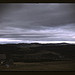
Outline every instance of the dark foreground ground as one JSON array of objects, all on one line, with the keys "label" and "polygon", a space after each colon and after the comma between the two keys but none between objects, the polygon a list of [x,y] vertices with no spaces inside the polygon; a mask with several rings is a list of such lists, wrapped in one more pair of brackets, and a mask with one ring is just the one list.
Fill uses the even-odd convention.
[{"label": "dark foreground ground", "polygon": [[[0,71],[75,71],[75,44],[62,43],[54,44],[44,44],[34,43],[28,44],[22,43],[24,44],[4,44],[2,45],[1,43],[0,48],[0,62],[4,60],[5,60],[5,63],[4,62],[5,65],[1,65],[0,66]],[[8,67],[8,68],[5,66],[6,64],[7,64],[12,66]],[[10,64],[14,63],[14,65],[12,65]],[[12,60],[11,62],[9,61]]]},{"label": "dark foreground ground", "polygon": [[11,66],[8,68],[7,68],[4,66],[0,66],[0,71],[75,71],[75,61],[53,61],[51,62],[39,62],[33,63],[35,62],[31,63],[27,63],[19,62],[15,62],[13,66]]}]

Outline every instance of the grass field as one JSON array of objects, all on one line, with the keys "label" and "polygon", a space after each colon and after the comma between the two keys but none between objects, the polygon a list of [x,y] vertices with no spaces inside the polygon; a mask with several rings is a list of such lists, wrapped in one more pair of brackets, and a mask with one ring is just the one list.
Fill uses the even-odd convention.
[{"label": "grass field", "polygon": [[53,62],[40,62],[36,63],[38,62],[34,63],[25,63],[19,62],[15,62],[13,66],[11,66],[8,68],[7,68],[4,66],[0,66],[0,71],[75,71],[75,61],[55,61]]}]

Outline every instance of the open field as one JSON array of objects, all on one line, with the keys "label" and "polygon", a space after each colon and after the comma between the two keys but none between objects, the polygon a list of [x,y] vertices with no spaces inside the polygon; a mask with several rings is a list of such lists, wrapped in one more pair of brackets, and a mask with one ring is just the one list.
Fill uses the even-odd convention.
[{"label": "open field", "polygon": [[[63,43],[57,44],[38,44],[35,43],[31,44],[10,44],[0,45],[0,49],[1,59],[7,61],[5,62],[9,64],[13,63],[14,60],[14,65],[13,65],[8,68],[4,65],[0,65],[0,71],[75,71],[75,43],[74,45],[72,44],[67,44]],[[3,55],[1,54],[5,54],[5,58]]]},{"label": "open field", "polygon": [[4,66],[0,66],[0,71],[75,71],[75,61],[53,61],[55,62],[51,61],[53,62],[38,62],[34,63],[36,62],[32,63],[25,63],[19,62],[15,62],[13,66],[11,66],[8,68],[7,68]]}]

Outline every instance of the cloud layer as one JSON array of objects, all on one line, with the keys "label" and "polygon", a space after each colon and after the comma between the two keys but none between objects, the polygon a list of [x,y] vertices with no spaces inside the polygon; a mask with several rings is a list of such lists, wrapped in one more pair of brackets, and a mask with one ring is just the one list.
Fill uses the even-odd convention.
[{"label": "cloud layer", "polygon": [[18,41],[20,40],[21,42],[25,40],[26,41],[43,41],[41,42],[48,41],[46,42],[53,41],[75,41],[75,14],[74,16],[75,12],[75,3],[71,4],[73,3],[37,3],[39,4],[33,3],[34,4],[30,3],[29,4],[27,3],[11,3],[7,4],[0,4],[0,11],[1,9],[0,16],[0,38],[6,39],[10,38],[12,40],[18,40]]}]

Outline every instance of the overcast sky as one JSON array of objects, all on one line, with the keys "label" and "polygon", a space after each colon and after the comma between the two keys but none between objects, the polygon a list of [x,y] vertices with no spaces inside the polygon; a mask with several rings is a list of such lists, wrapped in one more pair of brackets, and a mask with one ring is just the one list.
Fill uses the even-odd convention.
[{"label": "overcast sky", "polygon": [[36,41],[41,42],[48,42],[52,41],[50,42],[57,41],[73,41],[74,43],[75,39],[75,3],[3,3],[5,4],[0,3],[0,42],[28,42]]}]

